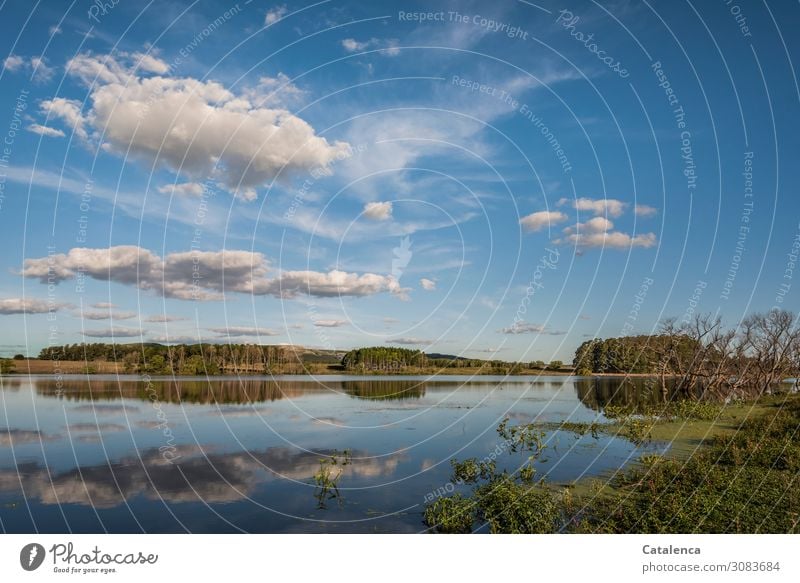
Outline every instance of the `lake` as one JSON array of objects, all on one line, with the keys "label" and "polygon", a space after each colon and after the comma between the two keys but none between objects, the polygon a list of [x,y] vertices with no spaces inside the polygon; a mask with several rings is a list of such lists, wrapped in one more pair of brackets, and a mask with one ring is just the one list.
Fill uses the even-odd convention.
[{"label": "lake", "polygon": [[[438,493],[461,490],[450,482],[450,459],[485,458],[499,451],[498,466],[514,471],[527,457],[507,451],[495,428],[507,416],[511,424],[604,421],[600,408],[607,403],[634,404],[656,398],[643,382],[558,376],[472,377],[302,377],[153,379],[135,376],[52,377],[0,377],[0,527],[5,532],[27,533],[244,532],[421,532],[424,504]],[[548,431],[546,455],[537,463],[537,475],[559,485],[594,476],[604,479],[644,453],[663,452],[667,445],[657,443],[637,448],[628,441],[608,435],[581,436],[565,431]],[[339,496],[319,503],[320,491],[314,479],[322,459],[344,461],[348,449],[349,464],[337,467]]]}]

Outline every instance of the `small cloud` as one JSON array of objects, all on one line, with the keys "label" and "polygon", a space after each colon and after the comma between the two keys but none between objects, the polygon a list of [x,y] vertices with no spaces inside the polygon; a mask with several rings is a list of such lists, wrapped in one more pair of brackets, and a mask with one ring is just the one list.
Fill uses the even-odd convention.
[{"label": "small cloud", "polygon": [[590,320],[592,319],[591,316],[583,314],[579,315],[579,317],[580,320]]},{"label": "small cloud", "polygon": [[32,57],[30,60],[30,65],[33,71],[33,75],[34,81],[43,83],[49,81],[53,76],[55,72],[55,69],[47,65],[45,59],[42,57]]},{"label": "small cloud", "polygon": [[388,202],[372,202],[368,203],[364,206],[363,213],[365,217],[371,220],[384,221],[392,218],[393,207],[392,202],[386,201]]},{"label": "small cloud", "polygon": [[347,325],[347,321],[341,320],[328,319],[328,320],[314,320],[314,326],[319,327],[326,327],[330,328],[339,327]]},{"label": "small cloud", "polygon": [[115,327],[112,328],[95,330],[86,330],[81,333],[86,337],[98,338],[117,337],[123,338],[134,337],[142,336],[142,331],[138,329]]},{"label": "small cloud", "polygon": [[285,14],[289,11],[285,5],[281,5],[271,9],[266,12],[265,17],[264,24],[268,26],[275,23],[282,19]]},{"label": "small cloud", "polygon": [[573,227],[568,227],[563,230],[565,237],[561,239],[556,239],[552,242],[561,245],[573,245],[579,248],[591,248],[595,247],[617,249],[625,249],[633,247],[649,248],[656,244],[656,237],[654,233],[648,233],[632,236],[626,233],[612,230],[614,226],[612,222],[604,217],[597,216],[584,223],[579,223]]},{"label": "small cloud", "polygon": [[524,217],[518,221],[527,232],[537,232],[550,225],[566,221],[568,218],[565,213],[557,211],[538,211]]},{"label": "small cloud", "polygon": [[187,319],[182,317],[176,316],[172,316],[164,314],[154,315],[148,316],[142,321],[150,323],[163,323],[177,321],[182,321]]},{"label": "small cloud", "polygon": [[98,302],[93,304],[92,303],[91,307],[99,309],[107,309],[119,307],[116,304],[107,302]]},{"label": "small cloud", "polygon": [[400,54],[401,50],[398,45],[398,41],[395,39],[391,39],[387,41],[386,40],[386,44],[384,52],[387,56],[396,56]]},{"label": "small cloud", "polygon": [[648,205],[640,205],[636,204],[634,210],[635,215],[641,217],[651,217],[656,215],[659,209]]},{"label": "small cloud", "polygon": [[493,348],[485,348],[481,349],[477,348],[472,348],[468,349],[468,352],[479,353],[483,353],[494,354],[502,350],[506,350],[506,347]]},{"label": "small cloud", "polygon": [[399,55],[401,50],[397,39],[390,39],[382,40],[374,37],[364,41],[358,41],[353,38],[346,38],[341,41],[342,47],[349,53],[359,52],[374,47],[382,49],[382,54],[392,57]]},{"label": "small cloud", "polygon": [[348,52],[355,52],[364,50],[370,46],[371,41],[359,42],[352,38],[342,39],[341,43],[344,49]]},{"label": "small cloud", "polygon": [[68,305],[61,303],[55,303],[45,300],[30,298],[7,298],[5,299],[0,299],[0,315],[27,314],[36,314],[47,313],[51,311],[56,311]]},{"label": "small cloud", "polygon": [[54,76],[55,69],[46,64],[45,59],[40,56],[28,58],[12,54],[4,60],[4,69],[10,72],[15,72],[27,69],[31,71],[34,81],[39,82],[47,82]]},{"label": "small cloud", "polygon": [[111,319],[116,320],[123,320],[135,318],[138,315],[134,312],[114,312],[110,310],[88,311],[82,313],[78,312],[76,315],[87,320],[107,320]]},{"label": "small cloud", "polygon": [[62,130],[45,126],[38,124],[30,124],[26,129],[31,132],[42,136],[53,137],[63,137],[66,135]]},{"label": "small cloud", "polygon": [[266,328],[238,326],[229,327],[209,328],[208,330],[223,336],[276,336],[280,334],[279,332]]},{"label": "small cloud", "polygon": [[498,305],[496,301],[491,298],[487,297],[483,297],[479,300],[482,305],[483,305],[488,308],[493,310],[497,309]]},{"label": "small cloud", "polygon": [[51,36],[54,36],[62,33],[62,29],[57,25],[53,25],[49,27],[48,31]]},{"label": "small cloud", "polygon": [[499,333],[508,334],[540,334],[557,336],[566,334],[565,332],[559,331],[548,331],[544,325],[520,321],[521,322],[516,322],[509,327],[498,330]]},{"label": "small cloud", "polygon": [[436,290],[436,281],[426,278],[421,278],[420,283],[423,289],[427,291],[432,291]]},{"label": "small cloud", "polygon": [[614,199],[592,199],[583,197],[573,200],[563,198],[558,201],[558,206],[562,206],[569,204],[579,211],[585,211],[590,212],[597,216],[602,216],[606,215],[615,218],[621,216],[628,205],[624,202]]},{"label": "small cloud", "polygon": [[199,197],[203,195],[204,187],[202,184],[191,182],[186,183],[171,184],[160,186],[157,191],[162,194],[166,194],[174,196],[192,196]]},{"label": "small cloud", "polygon": [[384,342],[388,344],[413,345],[429,345],[433,343],[433,340],[416,338],[410,337],[400,337],[402,338],[389,339]]},{"label": "small cloud", "polygon": [[19,70],[25,66],[26,62],[24,58],[20,56],[12,54],[4,60],[4,69],[10,72],[15,72]]}]

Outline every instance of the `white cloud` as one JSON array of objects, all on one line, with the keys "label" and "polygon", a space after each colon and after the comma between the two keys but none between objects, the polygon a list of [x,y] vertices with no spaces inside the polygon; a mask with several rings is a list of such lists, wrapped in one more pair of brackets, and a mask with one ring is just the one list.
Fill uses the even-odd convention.
[{"label": "white cloud", "polygon": [[554,224],[566,221],[568,218],[566,214],[558,211],[539,211],[526,216],[519,221],[520,223],[526,231],[533,232],[539,231]]},{"label": "white cloud", "polygon": [[7,298],[5,299],[0,299],[0,315],[25,314],[35,314],[46,313],[50,311],[55,311],[66,306],[68,304],[52,302],[45,300],[30,298]]},{"label": "white cloud", "polygon": [[392,57],[399,55],[401,51],[399,47],[397,39],[388,39],[382,40],[374,37],[364,41],[358,41],[353,38],[342,39],[341,44],[345,51],[351,53],[360,52],[373,47],[382,48],[381,54]]},{"label": "white cloud", "polygon": [[384,341],[389,344],[412,345],[429,345],[433,343],[433,340],[416,338],[412,337],[400,337],[402,338],[391,339]]},{"label": "white cloud", "polygon": [[31,57],[30,61],[30,65],[33,71],[34,80],[38,82],[47,82],[55,75],[55,69],[47,65],[45,59],[42,57]]},{"label": "white cloud", "polygon": [[[246,200],[255,199],[257,187],[280,176],[326,167],[333,161],[349,153],[350,147],[344,142],[329,143],[325,138],[319,137],[308,123],[284,109],[255,106],[246,96],[234,94],[218,82],[162,76],[142,76],[125,63],[124,58],[102,57],[82,53],[68,62],[68,73],[82,80],[89,88],[91,106],[84,116],[80,114],[77,103],[59,97],[42,103],[43,110],[62,118],[73,127],[104,134],[103,150],[143,160],[149,165],[163,166],[194,179],[204,178],[212,175],[229,191]],[[86,130],[80,136],[88,139]]]},{"label": "white cloud", "polygon": [[616,218],[622,215],[627,205],[627,203],[614,199],[592,199],[583,197],[574,200],[563,198],[558,201],[558,206],[569,204],[579,211],[587,211],[599,216],[605,215]]},{"label": "white cloud", "polygon": [[572,244],[579,248],[606,247],[614,249],[624,249],[632,247],[650,248],[656,244],[656,237],[654,233],[649,233],[632,236],[626,233],[612,230],[614,226],[612,222],[604,217],[595,217],[584,223],[579,223],[573,227],[568,227],[563,230],[565,238],[554,240],[554,243],[563,245]]},{"label": "white cloud", "polygon": [[92,306],[91,307],[99,309],[107,309],[119,307],[116,304],[108,302],[99,302],[92,304]]},{"label": "white cloud", "polygon": [[192,196],[199,197],[203,195],[204,189],[203,184],[192,182],[187,183],[169,184],[158,187],[158,192],[164,194],[176,196]]},{"label": "white cloud", "polygon": [[19,70],[25,66],[26,62],[24,58],[20,56],[12,54],[4,60],[4,67],[7,71],[11,72],[15,72]]},{"label": "white cloud", "polygon": [[557,336],[565,334],[564,332],[558,331],[548,331],[544,325],[540,324],[531,323],[523,321],[519,321],[514,323],[509,327],[498,330],[499,333],[508,334],[541,334]]},{"label": "white cloud", "polygon": [[288,299],[303,295],[322,297],[365,296],[386,292],[405,299],[409,290],[402,287],[394,276],[369,273],[358,274],[335,270],[328,272],[302,271],[285,271],[268,278],[269,262],[261,253],[235,250],[169,253],[162,259],[149,250],[135,246],[116,246],[102,249],[74,248],[65,254],[57,254],[47,257],[25,259],[21,276],[38,279],[44,283],[74,279],[80,271],[86,277],[102,281],[109,281],[159,293],[167,297],[190,300],[220,300],[227,293],[233,292],[255,295],[269,295]]},{"label": "white cloud", "polygon": [[265,16],[264,25],[270,25],[280,20],[288,11],[287,7],[284,5],[278,6],[271,9],[266,12]]},{"label": "white cloud", "polygon": [[634,210],[635,215],[641,217],[651,217],[656,215],[659,209],[648,205],[642,205],[636,204]]},{"label": "white cloud", "polygon": [[277,336],[281,333],[272,329],[256,327],[234,326],[228,327],[209,328],[210,331],[223,336]]},{"label": "white cloud", "polygon": [[341,41],[342,47],[348,52],[355,52],[362,51],[369,47],[372,41],[359,42],[352,38],[346,38]]},{"label": "white cloud", "polygon": [[116,337],[125,338],[142,336],[142,331],[137,329],[116,327],[96,330],[86,330],[81,333],[87,337],[99,338]]},{"label": "white cloud", "polygon": [[595,217],[583,223],[579,224],[578,228],[568,227],[564,230],[565,233],[569,233],[578,231],[582,231],[586,234],[604,233],[610,231],[614,226],[612,222],[604,217]]},{"label": "white cloud", "polygon": [[420,284],[424,290],[428,291],[432,291],[436,290],[436,281],[426,278],[420,278]]},{"label": "white cloud", "polygon": [[100,310],[96,311],[89,311],[79,312],[76,314],[84,319],[93,320],[107,320],[111,319],[116,320],[123,320],[135,318],[138,315],[134,312],[114,312],[110,310]]},{"label": "white cloud", "polygon": [[501,351],[506,350],[506,347],[500,347],[496,348],[491,347],[482,349],[476,348],[472,348],[468,349],[469,352],[480,353],[487,353],[494,354]]},{"label": "white cloud", "polygon": [[31,71],[34,81],[39,82],[48,82],[53,76],[56,70],[48,65],[43,57],[39,56],[28,58],[12,54],[4,60],[4,68],[10,72],[16,72],[25,69]]},{"label": "white cloud", "polygon": [[88,139],[88,134],[85,128],[86,122],[85,118],[81,115],[81,103],[76,100],[72,100],[59,97],[51,100],[45,100],[41,102],[40,107],[41,111],[49,117],[60,118],[80,138],[84,140]]},{"label": "white cloud", "polygon": [[170,66],[165,62],[151,54],[137,53],[133,53],[132,57],[135,61],[135,67],[139,70],[151,73],[155,73],[161,75],[165,74],[169,72]]},{"label": "white cloud", "polygon": [[27,130],[33,133],[44,136],[51,137],[63,137],[66,135],[62,130],[45,126],[38,124],[30,124],[27,128]]},{"label": "white cloud", "polygon": [[388,202],[370,202],[365,205],[363,211],[364,216],[368,219],[382,221],[391,219],[393,208],[392,202],[386,201]]},{"label": "white cloud", "polygon": [[51,25],[48,30],[50,35],[53,36],[62,33],[62,29],[57,25]]},{"label": "white cloud", "polygon": [[402,299],[407,297],[408,288],[402,288],[395,277],[369,273],[360,275],[336,270],[326,273],[307,271],[290,271],[284,272],[277,278],[268,282],[260,291],[285,298],[293,298],[300,294],[322,297],[353,296],[366,296],[386,292],[392,293]]},{"label": "white cloud", "polygon": [[392,57],[400,55],[401,50],[396,39],[390,39],[386,41],[385,46],[384,54]]},{"label": "white cloud", "polygon": [[348,324],[348,322],[344,320],[326,319],[323,319],[314,321],[314,326],[319,327],[326,327],[331,328],[336,327],[340,327],[344,326]]},{"label": "white cloud", "polygon": [[143,319],[144,322],[153,323],[163,323],[186,320],[186,318],[164,314],[158,314],[154,315],[148,316]]}]

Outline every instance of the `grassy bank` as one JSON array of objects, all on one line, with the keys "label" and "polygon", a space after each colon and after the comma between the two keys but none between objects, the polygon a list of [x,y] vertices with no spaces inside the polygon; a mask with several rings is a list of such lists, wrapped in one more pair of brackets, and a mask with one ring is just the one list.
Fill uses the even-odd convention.
[{"label": "grassy bank", "polygon": [[[673,442],[669,456],[643,456],[638,463],[597,486],[585,483],[575,487],[559,488],[535,480],[533,474],[524,468],[515,475],[497,472],[493,467],[470,460],[454,463],[455,479],[472,486],[471,494],[438,499],[426,508],[425,520],[434,532],[470,532],[484,524],[495,533],[549,533],[553,532],[610,533],[800,533],[800,395],[782,395],[718,409],[680,407],[660,417],[653,415],[634,415],[620,410],[615,422],[604,427],[562,426],[562,430],[588,431],[613,431],[624,437],[630,430],[632,441],[648,439]],[[542,428],[531,425],[500,429],[500,434],[531,454],[531,463],[541,455]]]}]

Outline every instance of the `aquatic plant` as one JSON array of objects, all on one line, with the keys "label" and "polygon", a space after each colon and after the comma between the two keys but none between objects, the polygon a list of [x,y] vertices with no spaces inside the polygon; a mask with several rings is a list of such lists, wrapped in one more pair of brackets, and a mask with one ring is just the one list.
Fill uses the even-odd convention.
[{"label": "aquatic plant", "polygon": [[344,471],[344,466],[351,464],[351,455],[349,450],[345,450],[340,453],[335,449],[330,455],[319,460],[319,468],[313,478],[316,485],[315,494],[318,504],[318,509],[325,509],[329,500],[336,499],[341,503],[342,499],[338,487],[338,482]]}]

